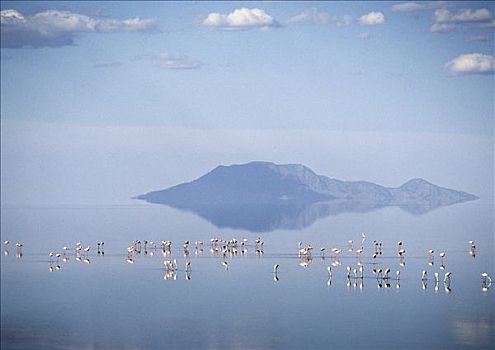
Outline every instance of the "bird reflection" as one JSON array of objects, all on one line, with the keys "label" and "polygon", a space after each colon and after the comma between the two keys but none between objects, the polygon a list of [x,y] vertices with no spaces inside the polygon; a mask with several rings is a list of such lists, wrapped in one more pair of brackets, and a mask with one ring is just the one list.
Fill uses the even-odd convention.
[{"label": "bird reflection", "polygon": [[4,255],[7,256],[9,255],[9,245],[10,241],[8,240],[6,240],[3,242],[4,246]]},{"label": "bird reflection", "polygon": [[17,242],[16,245],[16,258],[22,258],[23,254],[23,250],[24,244],[20,242]]},{"label": "bird reflection", "polygon": [[489,274],[485,272],[481,274],[482,284],[482,291],[486,292],[487,291],[490,289],[492,281],[491,277],[488,275]]}]

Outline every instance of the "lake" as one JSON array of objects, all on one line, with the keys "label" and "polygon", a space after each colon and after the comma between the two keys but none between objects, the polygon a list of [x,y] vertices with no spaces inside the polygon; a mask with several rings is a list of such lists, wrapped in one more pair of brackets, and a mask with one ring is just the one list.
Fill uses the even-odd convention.
[{"label": "lake", "polygon": [[[330,212],[303,223],[287,225],[287,220],[277,220],[257,232],[249,231],[242,212],[230,211],[221,228],[193,213],[132,200],[119,205],[21,206],[3,206],[1,210],[1,240],[10,240],[8,255],[1,254],[1,349],[367,349],[492,349],[495,344],[495,318],[494,287],[482,292],[481,272],[494,276],[494,201],[483,199],[435,209],[417,216],[394,206],[364,212],[354,211]],[[247,239],[246,252],[242,255],[240,242],[236,256],[210,253],[210,237]],[[157,242],[157,248],[132,254],[133,264],[129,263],[127,249],[134,240]],[[364,277],[347,279],[346,267],[359,268],[356,250],[362,246]],[[76,261],[74,249],[77,240],[92,247],[82,261]],[[312,259],[301,259],[298,255],[298,243],[313,245]],[[50,263],[49,252],[61,253],[64,245],[70,246],[66,262],[56,258]],[[391,278],[387,281],[375,276],[372,268],[391,269]],[[173,240],[171,255],[163,256],[160,244],[161,240]],[[165,272],[164,259],[177,261],[177,271]],[[372,259],[375,240],[382,243],[382,254]],[[264,241],[263,254],[256,252],[254,241],[259,237]],[[402,264],[397,254],[400,239],[406,252]],[[195,240],[204,240],[204,251],[195,253]],[[16,257],[15,242],[23,242],[22,257]],[[188,257],[184,257],[182,244],[186,239],[190,241]],[[338,258],[330,257],[333,246],[343,249]],[[445,286],[443,281],[445,272],[452,272],[450,286]],[[476,243],[475,257],[469,254],[469,239]],[[104,241],[104,254],[97,254],[97,241]],[[434,249],[433,266],[429,265],[428,249]],[[424,287],[421,277],[423,269],[428,272]],[[440,273],[440,281],[436,287],[434,272]],[[273,264],[279,264],[278,273],[272,274]],[[327,266],[333,266],[330,284]],[[395,279],[396,270],[401,272],[399,284]],[[353,252],[349,251],[348,240],[353,240]],[[192,270],[186,272],[185,264],[189,261]],[[443,262],[439,255],[442,250],[446,253]],[[321,246],[327,248],[323,257],[320,251]],[[303,268],[300,262],[310,263]]]}]

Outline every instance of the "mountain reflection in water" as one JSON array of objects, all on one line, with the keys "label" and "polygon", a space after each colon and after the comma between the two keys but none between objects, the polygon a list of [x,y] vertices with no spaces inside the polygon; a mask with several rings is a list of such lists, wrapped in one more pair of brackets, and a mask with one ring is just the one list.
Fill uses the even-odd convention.
[{"label": "mountain reflection in water", "polygon": [[[298,230],[309,226],[319,219],[343,213],[365,213],[389,206],[389,203],[376,201],[343,200],[338,199],[329,201],[303,204],[290,202],[277,204],[270,203],[248,204],[198,204],[192,203],[188,206],[164,203],[160,203],[168,206],[193,213],[200,216],[219,228],[241,229],[256,232],[269,232],[277,229]],[[422,215],[439,207],[456,204],[454,203],[443,203],[437,200],[433,201],[421,200],[423,201],[411,201],[399,206],[402,210],[414,215]]]}]

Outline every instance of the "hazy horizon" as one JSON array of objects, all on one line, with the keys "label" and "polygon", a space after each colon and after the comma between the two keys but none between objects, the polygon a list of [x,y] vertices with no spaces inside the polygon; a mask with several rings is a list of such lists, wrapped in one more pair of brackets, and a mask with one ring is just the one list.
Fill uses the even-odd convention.
[{"label": "hazy horizon", "polygon": [[309,167],[318,174],[344,180],[365,180],[389,187],[396,187],[413,178],[420,177],[440,186],[468,192],[484,198],[493,196],[493,142],[490,136],[481,136],[425,132],[421,133],[349,132],[326,130],[295,130],[277,129],[261,130],[197,129],[185,128],[114,126],[75,126],[70,124],[18,122],[2,122],[2,204],[89,204],[130,202],[132,197],[153,190],[161,189],[192,180],[220,165],[238,164],[258,160],[280,163],[299,163]]}]

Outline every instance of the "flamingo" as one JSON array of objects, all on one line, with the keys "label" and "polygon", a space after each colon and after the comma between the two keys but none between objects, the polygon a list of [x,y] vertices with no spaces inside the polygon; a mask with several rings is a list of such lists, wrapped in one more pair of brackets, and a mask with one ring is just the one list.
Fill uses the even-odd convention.
[{"label": "flamingo", "polygon": [[422,281],[426,281],[427,279],[427,272],[428,271],[424,270],[422,272]]}]

